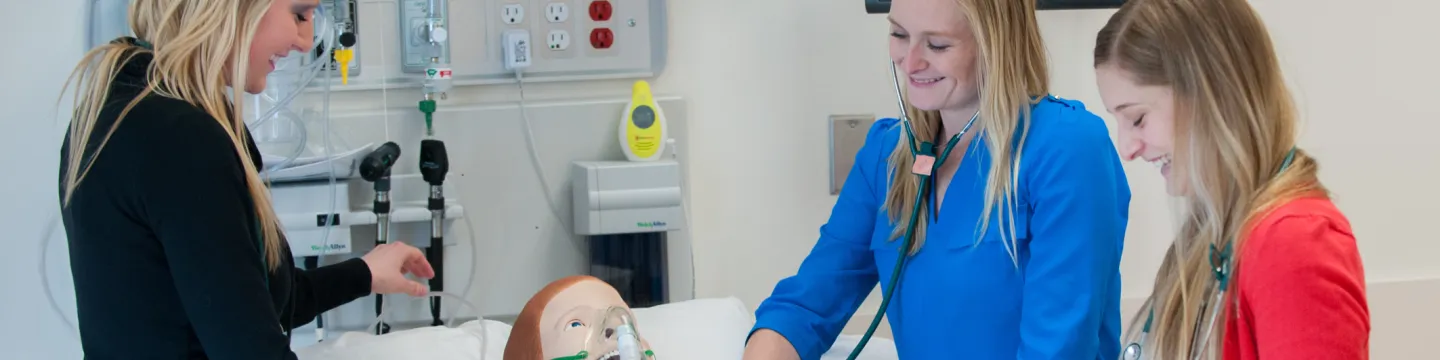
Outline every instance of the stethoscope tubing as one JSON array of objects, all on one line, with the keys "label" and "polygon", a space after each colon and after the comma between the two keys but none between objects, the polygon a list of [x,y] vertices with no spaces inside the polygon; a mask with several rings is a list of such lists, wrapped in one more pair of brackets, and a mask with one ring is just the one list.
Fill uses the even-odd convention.
[{"label": "stethoscope tubing", "polygon": [[[912,207],[902,245],[897,251],[897,260],[890,279],[891,286],[885,290],[880,306],[862,338],[847,359],[852,360],[857,358],[876,330],[887,309],[896,288],[909,253],[913,245],[922,202],[930,194],[931,174],[945,162],[960,138],[967,133],[978,118],[978,110],[967,123],[962,130],[951,138],[932,166],[930,173],[917,175],[920,181]],[[931,148],[922,149],[918,148],[915,134],[910,124],[910,120],[899,81],[898,69],[895,63],[891,62],[892,79],[901,115],[901,122],[907,137],[912,157],[933,156]]]},{"label": "stethoscope tubing", "polygon": [[[1230,263],[1233,241],[1226,244],[1223,250],[1217,250],[1213,243],[1210,248],[1215,284],[1215,296],[1207,303],[1201,305],[1202,314],[1207,313],[1209,318],[1204,331],[1198,334],[1198,341],[1193,343],[1191,349],[1191,359],[1199,359],[1204,352],[1200,350],[1206,346],[1224,308],[1224,297],[1233,276],[1233,270]],[[1144,353],[1144,343],[1149,336],[1154,318],[1154,306],[1153,301],[1149,305],[1149,314],[1140,334],[1139,338],[1127,345],[1122,351],[1122,359],[1127,360],[1138,360],[1142,358]],[[1294,158],[1296,150],[1293,146],[1281,164],[1279,172],[1283,173],[1291,164]]]}]

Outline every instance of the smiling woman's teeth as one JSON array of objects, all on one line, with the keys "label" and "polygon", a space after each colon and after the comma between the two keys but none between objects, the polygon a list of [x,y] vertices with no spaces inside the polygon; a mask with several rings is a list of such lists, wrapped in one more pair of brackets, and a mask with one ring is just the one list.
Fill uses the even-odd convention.
[{"label": "smiling woman's teeth", "polygon": [[912,78],[912,82],[913,81],[917,83],[925,84],[937,82],[943,78],[920,79],[917,78]]},{"label": "smiling woman's teeth", "polygon": [[1163,169],[1165,166],[1170,164],[1172,158],[1168,155],[1157,159],[1151,162],[1157,169]]}]

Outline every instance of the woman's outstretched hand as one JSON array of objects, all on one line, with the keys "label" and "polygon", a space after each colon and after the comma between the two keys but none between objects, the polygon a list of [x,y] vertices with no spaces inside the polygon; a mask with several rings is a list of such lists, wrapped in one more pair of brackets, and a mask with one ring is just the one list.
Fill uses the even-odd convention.
[{"label": "woman's outstretched hand", "polygon": [[420,250],[410,245],[400,242],[392,242],[378,246],[362,257],[370,269],[372,277],[372,292],[379,294],[405,293],[417,297],[424,296],[428,290],[426,286],[418,282],[406,278],[405,273],[413,274],[424,279],[434,278],[434,271]]}]

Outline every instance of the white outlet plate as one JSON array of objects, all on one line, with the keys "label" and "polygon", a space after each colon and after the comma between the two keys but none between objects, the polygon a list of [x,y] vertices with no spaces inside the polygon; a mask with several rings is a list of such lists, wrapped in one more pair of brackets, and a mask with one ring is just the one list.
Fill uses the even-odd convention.
[{"label": "white outlet plate", "polygon": [[506,24],[520,24],[524,18],[524,9],[523,5],[517,4],[507,4],[502,7],[501,15],[502,21]]},{"label": "white outlet plate", "polygon": [[571,43],[571,35],[565,30],[558,29],[550,31],[547,38],[547,47],[553,51],[563,51],[568,49]]},{"label": "white outlet plate", "polygon": [[830,150],[831,160],[830,195],[838,195],[843,187],[844,183],[854,164],[856,154],[863,147],[868,133],[877,118],[872,114],[842,114],[829,116],[830,136]]},{"label": "white outlet plate", "polygon": [[565,3],[549,3],[546,8],[546,20],[552,23],[559,23],[567,21],[570,14],[569,5]]},{"label": "white outlet plate", "polygon": [[[354,1],[360,6],[357,57],[352,66],[365,71],[352,71],[348,86],[334,86],[334,91],[353,91],[417,89],[423,87],[424,73],[430,62],[432,50],[424,41],[428,16],[426,9],[428,4],[450,4],[439,21],[443,22],[450,35],[449,47],[442,49],[441,62],[453,69],[452,81],[455,88],[498,85],[513,86],[516,74],[504,67],[502,35],[506,30],[523,29],[531,32],[532,65],[524,69],[524,79],[534,82],[554,82],[645,79],[659,76],[667,66],[670,22],[667,9],[675,0],[608,0],[614,9],[610,21],[598,22],[589,17],[589,5],[599,0],[398,0],[399,9],[381,5],[372,0],[318,0],[323,1]],[[596,50],[590,44],[591,30],[605,27],[613,32],[613,44],[610,49]],[[569,46],[563,50],[550,50],[549,36],[553,30],[564,30],[569,36]],[[551,22],[546,16],[546,8],[552,4],[564,4],[567,15],[563,22]],[[324,81],[317,81],[307,86],[307,91],[324,92]],[[386,51],[376,51],[376,44],[383,44]],[[387,56],[401,61],[381,62]]]}]

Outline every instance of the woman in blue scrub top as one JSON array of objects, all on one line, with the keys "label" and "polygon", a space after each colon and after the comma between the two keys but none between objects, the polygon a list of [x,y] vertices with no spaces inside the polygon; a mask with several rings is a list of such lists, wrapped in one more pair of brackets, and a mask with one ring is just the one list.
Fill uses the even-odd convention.
[{"label": "woman in blue scrub top", "polygon": [[[1114,359],[1119,353],[1119,266],[1131,192],[1104,121],[1078,102],[1049,96],[1045,50],[1036,21],[1034,1],[990,0],[905,0],[892,4],[890,54],[907,83],[907,110],[918,141],[944,144],[976,118],[947,159],[934,170],[933,193],[923,205],[914,245],[886,313],[901,359]],[[918,186],[909,141],[901,121],[884,118],[873,125],[814,248],[794,276],[782,280],[757,310],[757,322],[748,340],[744,359],[818,359],[825,353],[878,281],[882,293],[897,284],[890,282]]]}]

